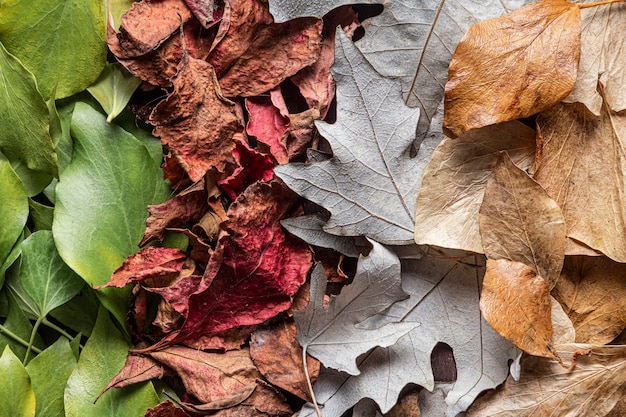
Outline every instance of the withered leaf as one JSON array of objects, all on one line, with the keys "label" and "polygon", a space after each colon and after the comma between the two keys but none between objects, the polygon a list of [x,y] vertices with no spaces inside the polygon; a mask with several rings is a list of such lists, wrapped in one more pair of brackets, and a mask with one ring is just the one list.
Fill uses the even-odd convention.
[{"label": "withered leaf", "polygon": [[[626,109],[626,79],[623,69],[626,65],[626,39],[623,34],[626,27],[622,17],[626,9],[626,5],[621,2],[608,5],[600,6],[581,10],[582,25],[581,40],[581,52],[578,76],[572,92],[564,101],[569,102],[580,102],[586,105],[589,110],[597,116],[600,115],[603,102],[602,96],[598,91],[598,82],[602,85],[606,102],[611,110],[618,112]],[[581,0],[579,4],[589,3],[593,0]]]},{"label": "withered leaf", "polygon": [[576,354],[576,365],[572,370],[564,369],[555,360],[539,357],[527,357],[522,362],[521,376],[517,382],[509,378],[501,389],[493,391],[478,399],[467,413],[467,417],[523,417],[557,415],[561,417],[606,416],[624,396],[624,385],[626,381],[626,346],[596,346],[571,344],[558,346],[558,352],[561,357],[569,357]]},{"label": "withered leaf", "polygon": [[273,170],[274,164],[269,156],[258,152],[250,147],[242,141],[238,143],[233,151],[233,155],[238,165],[231,175],[223,180],[218,181],[219,186],[224,190],[233,201],[251,184],[255,183],[256,181],[267,182],[273,178],[274,174]]},{"label": "withered leaf", "polygon": [[315,18],[300,18],[288,22],[268,25],[257,31],[249,48],[238,57],[227,70],[222,72],[219,78],[223,94],[228,97],[237,96],[249,97],[258,95],[275,87],[288,77],[295,74],[301,69],[315,62],[319,57],[321,45],[322,20]]},{"label": "withered leaf", "polygon": [[161,138],[162,143],[167,146],[187,173],[193,182],[199,181],[208,170],[214,167],[219,171],[224,171],[228,165],[234,163],[232,153],[236,143],[235,135],[242,133],[243,127],[235,110],[235,104],[222,96],[215,74],[211,66],[204,61],[184,55],[179,65],[178,72],[173,80],[174,92],[158,104],[150,116],[150,122],[155,126],[154,135]]},{"label": "withered leaf", "polygon": [[550,292],[546,281],[530,267],[522,263],[503,259],[495,260],[488,259],[480,300],[481,313],[493,328],[504,337],[511,341],[519,348],[532,355],[551,357],[555,357],[552,346],[552,332]]},{"label": "withered leaf", "polygon": [[535,142],[535,131],[516,120],[470,131],[455,140],[445,138],[436,149],[425,171],[416,205],[415,234],[416,243],[483,253],[483,246],[479,231],[478,212],[483,199],[486,185],[498,160],[500,151],[506,151],[513,162],[523,170],[532,169],[534,164]]},{"label": "withered leaf", "polygon": [[182,409],[178,407],[170,401],[163,401],[156,406],[151,408],[147,410],[144,417],[190,417],[190,415]]},{"label": "withered leaf", "polygon": [[191,403],[178,403],[181,408],[193,414],[206,415],[214,414],[217,411],[233,407],[239,405],[250,397],[256,388],[256,383],[251,383],[231,393],[226,396],[208,403],[199,405]]},{"label": "withered leaf", "polygon": [[114,388],[120,388],[155,378],[161,379],[166,375],[173,375],[173,371],[152,358],[141,355],[129,354],[123,367],[118,373],[101,392],[98,398],[108,390]]},{"label": "withered leaf", "polygon": [[479,214],[480,232],[487,259],[505,259],[520,262],[530,267],[547,282],[551,289],[559,276],[563,263],[564,256],[565,226],[563,216],[559,207],[535,181],[513,163],[508,155],[503,152],[494,170],[494,175],[489,179]]},{"label": "withered leaf", "polygon": [[220,1],[212,0],[185,0],[185,2],[194,15],[206,29],[209,27],[220,19],[224,12],[224,5]]},{"label": "withered leaf", "polygon": [[219,331],[242,325],[248,325],[260,323],[289,308],[292,297],[305,280],[310,267],[311,255],[306,244],[287,234],[281,229],[279,222],[292,208],[297,199],[280,183],[273,181],[269,183],[256,183],[248,187],[228,209],[229,218],[222,226],[227,233],[219,240],[218,245],[207,266],[203,281],[205,285],[189,298],[189,307],[186,321],[179,338],[194,338],[202,334]]},{"label": "withered leaf", "polygon": [[129,256],[120,267],[115,270],[110,279],[105,285],[98,286],[94,288],[116,287],[121,288],[132,282],[136,282],[150,280],[150,286],[160,286],[167,285],[168,281],[176,278],[181,271],[184,263],[187,258],[187,254],[178,249],[173,248],[149,246],[141,250],[137,253]]},{"label": "withered leaf", "polygon": [[580,50],[580,11],[578,5],[562,0],[542,0],[523,7],[506,15],[481,22],[471,27],[459,43],[449,67],[449,79],[445,88],[444,132],[455,138],[468,130],[501,122],[529,116],[549,108],[565,98],[572,89],[576,80]]},{"label": "withered leaf", "polygon": [[125,59],[138,57],[154,50],[193,16],[183,0],[144,1],[133,2],[131,9],[122,16],[122,23],[120,27],[120,34],[114,39],[109,38],[108,43],[111,50],[117,57]]},{"label": "withered leaf", "polygon": [[[292,318],[259,326],[252,334],[250,345],[250,354],[253,361],[263,376],[271,383],[307,401],[311,401],[308,390],[302,359],[302,349],[296,339],[296,327]],[[320,366],[319,361],[309,356],[307,360],[308,373],[312,384],[316,381]]]},{"label": "withered leaf", "polygon": [[535,178],[562,209],[567,229],[567,235],[619,262],[626,262],[626,205],[623,197],[626,193],[624,178],[626,174],[626,160],[623,156],[623,151],[626,147],[626,115],[609,112],[604,105],[600,116],[596,117],[581,104],[561,104],[537,116],[537,123],[544,142],[540,150],[541,162],[535,174]]},{"label": "withered leaf", "polygon": [[607,344],[623,331],[626,326],[626,265],[616,262],[604,257],[566,256],[561,276],[552,290],[553,295],[562,305],[572,321],[576,330],[576,341],[580,343]]},{"label": "withered leaf", "polygon": [[250,97],[245,100],[245,106],[249,117],[246,129],[247,133],[253,136],[260,142],[269,147],[269,152],[280,165],[289,162],[289,156],[287,151],[286,142],[290,122],[289,117],[285,116],[281,112],[272,102],[271,98],[262,96],[260,97]]}]

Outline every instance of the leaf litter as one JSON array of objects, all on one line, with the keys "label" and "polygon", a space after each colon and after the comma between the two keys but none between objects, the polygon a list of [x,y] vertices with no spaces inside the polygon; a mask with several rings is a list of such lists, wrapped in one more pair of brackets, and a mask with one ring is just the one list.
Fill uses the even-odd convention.
[{"label": "leaf litter", "polygon": [[[450,0],[417,5],[401,0],[352,7],[351,2],[146,0],[133,3],[117,32],[110,22],[106,39],[111,53],[139,81],[107,80],[136,114],[151,126],[164,147],[163,175],[175,188],[170,200],[151,205],[140,252],[129,255],[104,287],[134,287],[128,319],[134,345],[123,368],[102,393],[152,379],[179,380],[178,396],[151,409],[145,415],[288,416],[294,412],[338,417],[354,406],[354,415],[389,413],[410,384],[420,386],[419,407],[430,414],[454,416],[469,409],[469,415],[522,415],[520,410],[544,410],[543,396],[558,391],[549,407],[569,416],[587,412],[586,403],[602,403],[601,415],[609,415],[622,404],[622,345],[605,345],[624,332],[622,267],[625,257],[623,240],[622,121],[619,22],[624,4],[571,3],[561,0],[485,2],[475,7]],[[437,359],[443,347],[450,353],[443,370],[453,375],[443,385]],[[112,297],[106,304],[123,323],[122,299]],[[103,104],[112,122],[121,105]],[[71,378],[74,385],[88,366],[79,360],[80,373]],[[599,26],[604,30],[601,48],[596,48]],[[184,244],[172,245],[171,236],[184,237]],[[149,313],[150,296],[161,300]],[[157,397],[145,390],[144,403]],[[103,300],[113,291],[99,288]],[[89,408],[83,397],[73,403]],[[602,380],[602,393],[592,387]],[[98,328],[105,327],[102,311]]]}]

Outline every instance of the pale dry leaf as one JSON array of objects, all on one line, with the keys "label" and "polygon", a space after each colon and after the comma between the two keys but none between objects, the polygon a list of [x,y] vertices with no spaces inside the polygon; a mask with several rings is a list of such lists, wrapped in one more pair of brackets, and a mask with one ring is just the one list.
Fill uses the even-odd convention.
[{"label": "pale dry leaf", "polygon": [[288,186],[302,196],[322,206],[331,212],[331,217],[323,229],[331,234],[352,236],[365,235],[382,243],[395,244],[409,243],[413,241],[414,217],[414,203],[419,188],[419,184],[426,161],[420,157],[410,158],[410,146],[414,139],[419,110],[406,107],[403,103],[399,84],[379,76],[340,29],[337,34],[336,56],[332,71],[337,84],[337,122],[332,124],[317,122],[316,127],[332,146],[334,154],[331,160],[309,164],[291,164],[279,166],[274,171]]},{"label": "pale dry leaf", "polygon": [[581,104],[561,104],[537,116],[537,124],[542,135],[541,162],[534,177],[562,209],[565,220],[567,236],[575,239],[618,262],[626,262],[626,206],[624,197],[626,193],[626,185],[624,181],[626,174],[626,160],[623,156],[626,148],[626,114],[611,114],[604,105],[600,117],[596,117]]},{"label": "pale dry leaf", "polygon": [[573,370],[565,369],[554,360],[538,357],[527,357],[523,360],[521,376],[517,382],[510,377],[501,389],[493,391],[478,399],[468,412],[466,417],[520,417],[551,416],[568,417],[595,416],[599,417],[608,415],[618,402],[623,400],[626,377],[626,346],[620,345],[600,346],[569,344],[558,346],[558,353],[562,358],[570,357],[576,352],[589,352],[588,355],[578,356]]},{"label": "pale dry leaf", "polygon": [[541,278],[546,280],[549,289],[553,287],[560,274],[564,259],[565,227],[563,215],[557,203],[548,195],[544,189],[522,170],[517,167],[506,153],[502,153],[494,171],[494,175],[489,179],[479,214],[480,232],[487,259],[506,259],[522,263],[532,268]]},{"label": "pale dry leaf", "polygon": [[[358,325],[365,320],[380,313],[394,303],[407,298],[407,294],[402,291],[400,261],[393,253],[378,243],[371,241],[373,248],[368,256],[360,258],[357,267],[357,271],[352,284],[344,287],[339,295],[331,297],[329,302],[325,305],[326,278],[320,265],[314,270],[311,280],[310,300],[305,310],[293,312],[297,328],[297,339],[303,349],[328,367],[354,375],[360,374],[356,364],[357,357],[377,346],[388,347],[414,328],[419,326],[419,322],[390,323],[378,328],[362,328]],[[342,348],[337,350],[337,341],[341,341]]]},{"label": "pale dry leaf", "polygon": [[531,170],[534,164],[535,142],[535,131],[517,121],[512,121],[471,131],[454,140],[447,138],[442,141],[435,151],[425,171],[416,205],[415,236],[416,243],[483,253],[484,251],[479,231],[478,212],[483,199],[486,184],[498,160],[500,151],[506,151],[517,166],[524,170]]},{"label": "pale dry leaf", "polygon": [[[598,83],[602,84],[608,105],[613,111],[618,112],[626,109],[626,76],[623,70],[626,65],[626,39],[624,35],[626,25],[623,16],[626,11],[626,3],[615,3],[608,5],[588,8],[581,10],[581,52],[578,75],[573,90],[564,101],[569,103],[574,102],[580,102],[586,105],[589,110],[597,116],[601,114],[602,97],[598,90]],[[582,0],[577,3],[583,4],[594,0]]]},{"label": "pale dry leaf", "polygon": [[[447,415],[453,416],[466,409],[483,390],[494,388],[504,380],[509,371],[508,360],[516,357],[519,351],[511,344],[499,335],[481,318],[478,302],[484,268],[474,265],[484,259],[477,255],[459,259],[429,255],[417,260],[402,259],[402,278],[403,290],[410,295],[409,299],[398,302],[371,322],[364,322],[360,327],[371,328],[380,327],[381,323],[404,321],[418,321],[422,323],[389,348],[377,348],[361,357],[358,366],[362,374],[351,376],[328,369],[322,371],[314,389],[318,402],[324,406],[322,410],[325,417],[338,417],[363,398],[371,398],[377,403],[383,413],[388,412],[396,402],[400,393],[407,384],[418,384],[429,390],[435,386],[431,366],[431,352],[439,342],[446,343],[452,348],[457,369],[457,380],[446,396]],[[314,415],[315,411],[308,403],[301,413],[302,417]]]},{"label": "pale dry leaf", "polygon": [[523,7],[502,17],[486,20],[471,27],[460,41],[455,52],[448,71],[449,79],[445,87],[445,106],[444,131],[452,137],[457,137],[468,130],[501,122],[530,116],[553,106],[568,95],[575,83],[580,52],[580,10],[576,4],[561,0],[543,0]]},{"label": "pale dry leaf", "polygon": [[605,257],[566,256],[561,276],[552,291],[555,298],[560,302],[576,328],[576,341],[581,343],[605,344],[610,342],[626,328],[626,265],[615,262]]}]

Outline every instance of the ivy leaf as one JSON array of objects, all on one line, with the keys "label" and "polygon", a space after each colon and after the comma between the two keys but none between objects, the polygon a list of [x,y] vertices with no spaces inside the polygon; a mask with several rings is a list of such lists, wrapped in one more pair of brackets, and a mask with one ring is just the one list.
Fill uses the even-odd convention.
[{"label": "ivy leaf", "polygon": [[107,63],[100,77],[91,85],[87,89],[101,105],[108,115],[107,122],[109,123],[123,111],[128,103],[132,95],[142,81],[133,76],[118,63],[112,64]]},{"label": "ivy leaf", "polygon": [[35,76],[42,95],[46,100],[55,94],[56,98],[68,97],[83,90],[98,78],[106,62],[106,32],[104,3],[99,1],[69,2],[62,0],[40,1],[33,2],[24,0],[4,0],[0,10],[0,41],[6,46],[7,50],[15,55]]},{"label": "ivy leaf", "polygon": [[[396,255],[376,242],[371,241],[373,248],[368,257],[360,257],[353,283],[343,289],[340,294],[331,298],[326,307],[324,307],[326,280],[322,267],[318,266],[313,273],[310,300],[305,310],[294,312],[298,333],[297,338],[303,349],[322,362],[326,366],[355,375],[360,374],[355,362],[358,356],[376,346],[388,347],[419,324],[410,322],[389,324],[378,328],[366,329],[358,327],[359,323],[381,312],[395,302],[407,298],[401,287],[400,262]],[[335,343],[340,339],[343,347],[338,350]]]},{"label": "ivy leaf", "polygon": [[[159,164],[155,162],[144,145],[131,134],[117,126],[106,123],[105,116],[85,103],[80,102],[75,105],[71,129],[75,144],[73,159],[61,175],[56,190],[56,204],[52,229],[56,245],[62,259],[91,286],[106,284],[115,269],[131,254],[136,253],[145,228],[145,221],[148,216],[147,205],[163,202],[169,196],[169,187],[162,179],[162,174]],[[106,289],[99,292],[102,301],[123,324],[127,311],[126,296],[118,290]]]},{"label": "ivy leaf", "polygon": [[290,164],[277,167],[274,172],[292,189],[304,197],[322,206],[332,213],[324,228],[327,232],[338,235],[364,235],[382,243],[395,244],[413,243],[414,215],[414,205],[426,160],[409,157],[410,147],[414,139],[419,110],[407,107],[403,103],[399,84],[379,76],[342,31],[338,29],[335,62],[332,68],[333,75],[337,83],[337,123],[316,122],[317,129],[332,145],[334,156],[330,160],[311,164]]},{"label": "ivy leaf", "polygon": [[0,372],[7,383],[0,384],[0,415],[6,416],[27,417],[35,417],[36,405],[35,395],[32,389],[29,375],[20,361],[11,350],[9,346],[6,346],[0,359]]}]

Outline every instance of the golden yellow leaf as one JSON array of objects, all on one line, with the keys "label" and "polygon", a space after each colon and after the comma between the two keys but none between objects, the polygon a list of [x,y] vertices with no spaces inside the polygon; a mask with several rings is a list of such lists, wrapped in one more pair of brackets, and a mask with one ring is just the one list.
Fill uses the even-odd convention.
[{"label": "golden yellow leaf", "polygon": [[580,11],[577,5],[563,0],[542,0],[500,17],[483,21],[471,27],[458,44],[449,69],[449,80],[445,86],[444,131],[453,138],[468,130],[500,122],[529,116],[549,108],[559,102],[569,94],[576,80],[580,53]]}]

